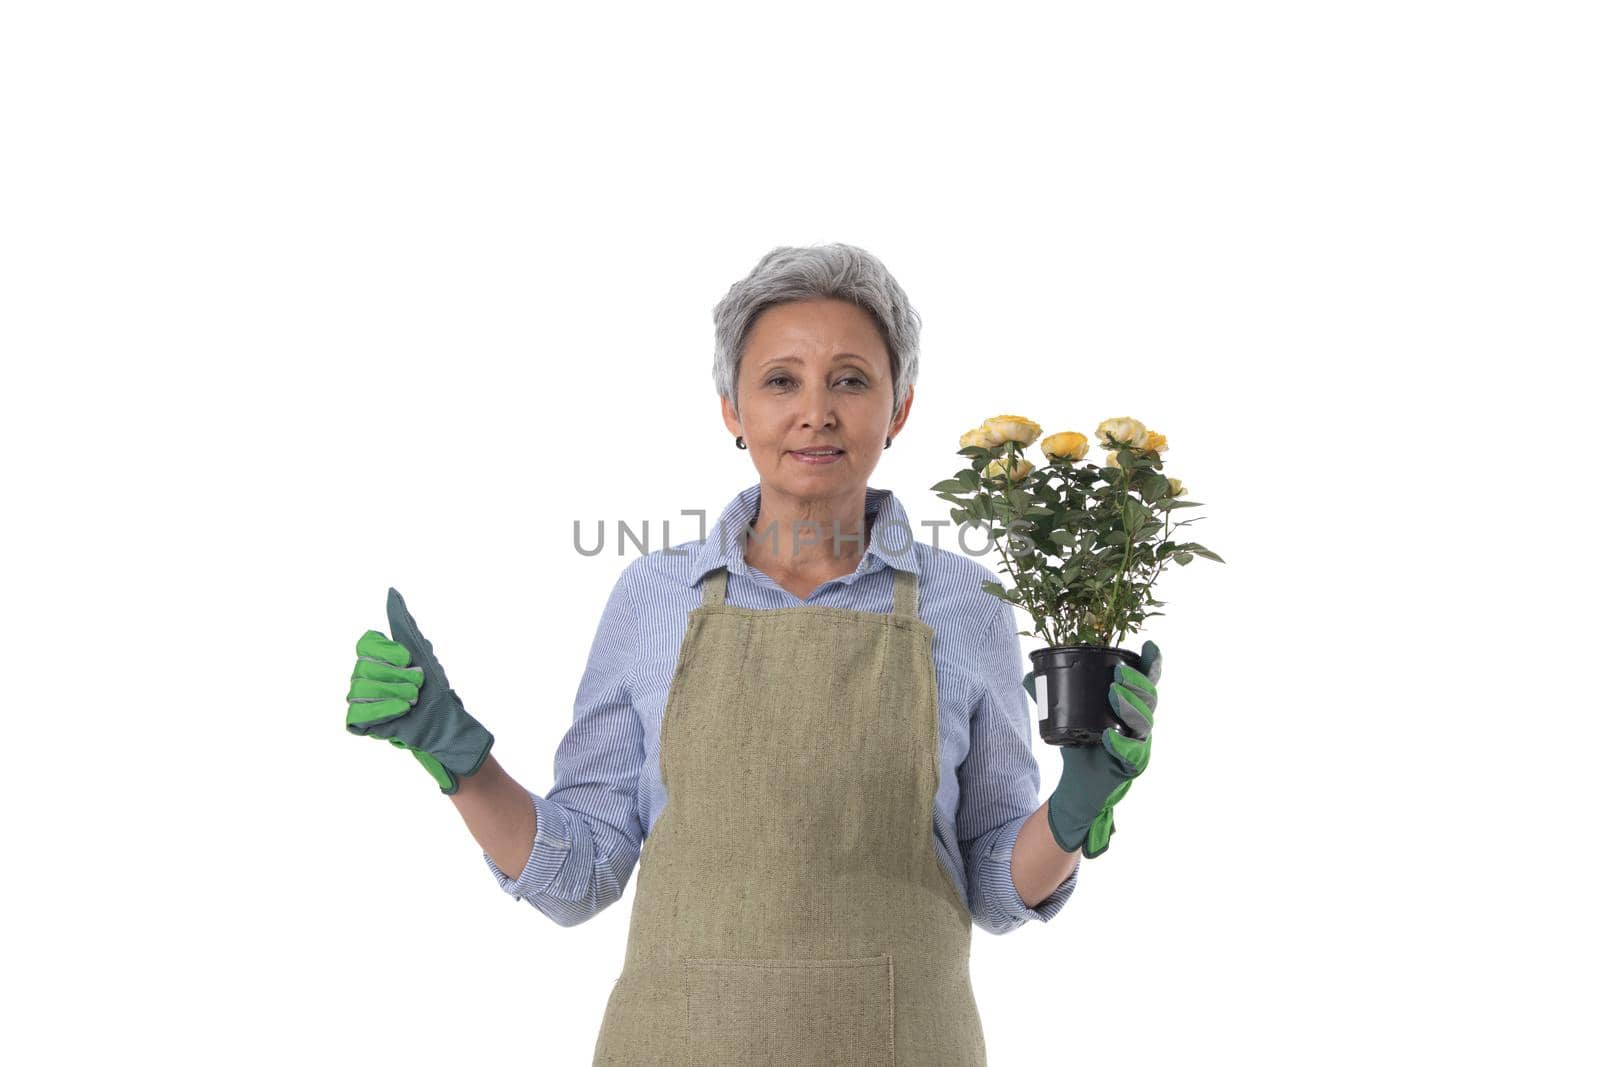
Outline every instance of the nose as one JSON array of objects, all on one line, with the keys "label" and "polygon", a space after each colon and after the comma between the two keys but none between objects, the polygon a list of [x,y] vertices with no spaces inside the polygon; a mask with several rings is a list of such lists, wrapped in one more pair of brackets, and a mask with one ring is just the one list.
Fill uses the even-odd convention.
[{"label": "nose", "polygon": [[825,380],[820,383],[808,387],[801,410],[803,418],[803,425],[811,428],[822,427],[833,427],[836,423],[832,394]]}]

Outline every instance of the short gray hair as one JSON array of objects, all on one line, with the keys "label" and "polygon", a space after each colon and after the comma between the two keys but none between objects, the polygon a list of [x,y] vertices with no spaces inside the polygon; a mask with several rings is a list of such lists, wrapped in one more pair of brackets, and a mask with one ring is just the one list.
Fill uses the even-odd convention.
[{"label": "short gray hair", "polygon": [[849,301],[866,311],[875,321],[889,354],[893,389],[893,417],[897,416],[917,375],[921,321],[901,287],[878,258],[863,249],[846,243],[805,246],[780,246],[766,253],[747,276],[734,284],[714,308],[715,338],[714,379],[718,393],[729,401],[737,414],[737,375],[748,335],[760,312],[775,305],[811,299],[831,298]]}]

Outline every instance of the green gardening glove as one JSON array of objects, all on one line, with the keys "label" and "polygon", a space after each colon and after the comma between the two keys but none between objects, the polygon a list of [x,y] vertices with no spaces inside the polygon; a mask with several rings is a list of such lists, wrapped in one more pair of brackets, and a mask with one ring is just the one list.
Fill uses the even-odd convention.
[{"label": "green gardening glove", "polygon": [[1149,758],[1150,737],[1157,700],[1156,684],[1161,676],[1162,657],[1157,644],[1146,640],[1141,651],[1141,669],[1136,670],[1121,662],[1115,666],[1115,680],[1108,693],[1115,714],[1124,726],[1124,733],[1108,726],[1097,745],[1060,746],[1064,770],[1048,805],[1048,823],[1059,846],[1067,852],[1082,848],[1084,857],[1092,858],[1105,852],[1115,831],[1112,808],[1127,792],[1133,779],[1145,771]]},{"label": "green gardening glove", "polygon": [[443,794],[455,794],[460,780],[477,772],[493,745],[493,735],[467,713],[434,655],[431,643],[421,635],[401,596],[392,586],[388,591],[387,610],[393,641],[377,630],[368,630],[357,642],[357,659],[348,696],[347,731],[388,740],[393,745],[408,749],[439,784]]}]

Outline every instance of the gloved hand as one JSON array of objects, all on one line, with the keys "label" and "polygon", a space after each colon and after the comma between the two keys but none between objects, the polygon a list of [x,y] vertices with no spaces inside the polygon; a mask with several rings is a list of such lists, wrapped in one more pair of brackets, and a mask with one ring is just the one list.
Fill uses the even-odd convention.
[{"label": "gloved hand", "polygon": [[1115,829],[1112,808],[1127,792],[1133,779],[1145,771],[1149,758],[1150,734],[1157,701],[1156,684],[1161,676],[1162,657],[1157,644],[1146,639],[1141,650],[1141,669],[1137,670],[1119,662],[1115,669],[1115,678],[1108,695],[1117,718],[1125,725],[1125,734],[1109,727],[1103,731],[1099,745],[1060,746],[1063,762],[1062,776],[1048,803],[1048,822],[1059,847],[1068,852],[1082,847],[1084,857],[1095,857],[1106,851]]},{"label": "gloved hand", "polygon": [[439,784],[444,794],[456,793],[460,778],[472,775],[481,767],[493,744],[493,735],[465,710],[433,653],[432,646],[421,634],[400,595],[392,586],[388,591],[387,612],[393,641],[377,630],[368,630],[357,642],[357,659],[348,696],[347,731],[389,740],[391,744],[408,749]]}]

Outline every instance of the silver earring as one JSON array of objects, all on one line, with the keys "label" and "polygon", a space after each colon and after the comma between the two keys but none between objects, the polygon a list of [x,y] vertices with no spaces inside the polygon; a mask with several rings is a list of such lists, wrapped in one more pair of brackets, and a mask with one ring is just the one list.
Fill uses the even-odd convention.
[{"label": "silver earring", "polygon": [[740,449],[747,449],[747,446],[742,436],[738,436],[736,439],[736,447]]},{"label": "silver earring", "polygon": [[885,449],[891,447],[892,443],[892,437],[890,438],[886,438]]}]

